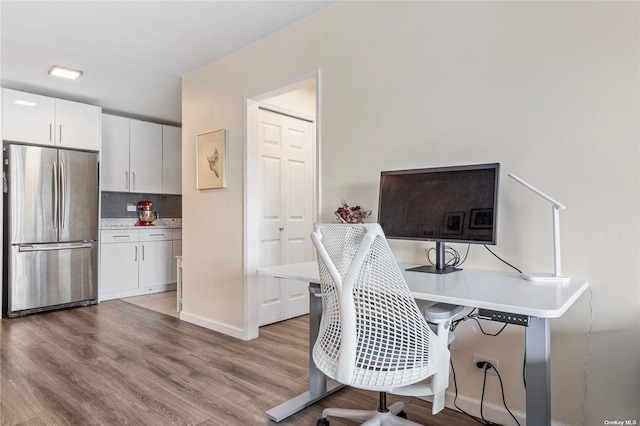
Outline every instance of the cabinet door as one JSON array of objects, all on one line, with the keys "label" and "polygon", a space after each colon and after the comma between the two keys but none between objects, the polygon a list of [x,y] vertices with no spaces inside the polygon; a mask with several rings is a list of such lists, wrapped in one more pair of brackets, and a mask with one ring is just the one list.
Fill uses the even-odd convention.
[{"label": "cabinet door", "polygon": [[139,287],[145,287],[163,285],[176,282],[171,276],[172,270],[171,264],[172,256],[172,241],[148,241],[139,243],[141,251],[140,253],[139,276]]},{"label": "cabinet door", "polygon": [[168,194],[181,194],[181,128],[163,125],[163,193]]},{"label": "cabinet door", "polygon": [[101,162],[101,189],[104,191],[128,192],[130,188],[129,159],[129,125],[130,119],[104,114],[102,116],[102,139]]},{"label": "cabinet door", "polygon": [[101,263],[100,278],[100,293],[105,293],[133,289],[138,288],[138,267],[140,255],[140,249],[137,243],[120,243],[116,244],[101,244],[101,250],[100,259]]},{"label": "cabinet door", "polygon": [[2,118],[2,139],[6,141],[12,141],[45,145],[54,145],[54,107],[55,102],[53,98],[7,89],[3,89]]},{"label": "cabinet door", "polygon": [[101,108],[96,106],[59,99],[55,99],[55,125],[56,142],[60,147],[69,148],[74,148],[95,151],[100,151],[101,132],[100,128],[101,114]]},{"label": "cabinet door", "polygon": [[131,178],[130,191],[142,193],[162,193],[162,125],[136,120],[130,120],[130,168]]}]

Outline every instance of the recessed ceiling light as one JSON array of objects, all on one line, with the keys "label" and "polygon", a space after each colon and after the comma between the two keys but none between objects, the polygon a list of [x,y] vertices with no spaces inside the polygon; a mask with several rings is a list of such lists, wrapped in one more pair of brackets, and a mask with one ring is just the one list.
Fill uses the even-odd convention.
[{"label": "recessed ceiling light", "polygon": [[55,65],[51,67],[48,73],[53,76],[55,76],[74,80],[78,79],[82,75],[82,71],[75,70]]}]

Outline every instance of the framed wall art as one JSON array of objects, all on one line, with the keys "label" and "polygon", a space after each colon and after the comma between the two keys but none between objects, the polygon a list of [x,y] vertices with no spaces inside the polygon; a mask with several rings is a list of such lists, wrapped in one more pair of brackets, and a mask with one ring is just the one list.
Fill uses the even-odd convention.
[{"label": "framed wall art", "polygon": [[227,152],[226,129],[219,129],[213,131],[202,133],[197,135],[196,158],[197,171],[196,182],[197,189],[214,189],[227,187]]}]

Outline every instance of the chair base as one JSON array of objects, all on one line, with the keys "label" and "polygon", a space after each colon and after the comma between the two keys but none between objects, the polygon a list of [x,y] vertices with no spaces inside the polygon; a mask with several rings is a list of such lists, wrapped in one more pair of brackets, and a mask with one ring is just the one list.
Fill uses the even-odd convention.
[{"label": "chair base", "polygon": [[337,408],[327,408],[323,410],[322,417],[318,422],[316,426],[328,426],[327,417],[336,417],[349,419],[363,422],[361,426],[423,426],[419,424],[398,416],[398,414],[404,411],[404,402],[397,402],[388,407],[388,412],[381,412],[373,410],[360,410]]}]

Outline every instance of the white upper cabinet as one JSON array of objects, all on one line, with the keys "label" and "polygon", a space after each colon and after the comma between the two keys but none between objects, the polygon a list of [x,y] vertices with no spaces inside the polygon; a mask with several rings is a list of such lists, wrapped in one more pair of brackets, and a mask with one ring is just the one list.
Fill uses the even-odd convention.
[{"label": "white upper cabinet", "polygon": [[162,127],[163,133],[163,161],[162,192],[166,194],[181,194],[181,128],[163,125]]},{"label": "white upper cabinet", "polygon": [[104,191],[125,192],[129,192],[130,177],[129,172],[129,126],[130,120],[126,118],[104,114],[102,116],[102,140],[101,163],[101,189]]},{"label": "white upper cabinet", "polygon": [[101,187],[103,191],[149,193],[181,194],[181,128],[163,125],[106,114],[102,114],[102,140]]},{"label": "white upper cabinet", "polygon": [[2,136],[3,140],[46,145],[53,145],[55,142],[54,130],[55,120],[55,102],[53,98],[28,93],[20,92],[8,89],[3,89],[2,132]]},{"label": "white upper cabinet", "polygon": [[73,148],[96,151],[100,151],[101,139],[101,108],[95,106],[59,99],[55,99],[56,142],[60,147]]},{"label": "white upper cabinet", "polygon": [[163,167],[162,158],[163,154],[162,141],[162,126],[158,124],[131,119],[130,124],[129,164],[130,170],[130,192],[155,193],[162,193],[163,171]]},{"label": "white upper cabinet", "polygon": [[57,145],[63,147],[99,151],[101,143],[100,116],[101,111],[100,107],[7,89],[3,89],[3,132],[2,136],[4,140],[44,145]]}]

